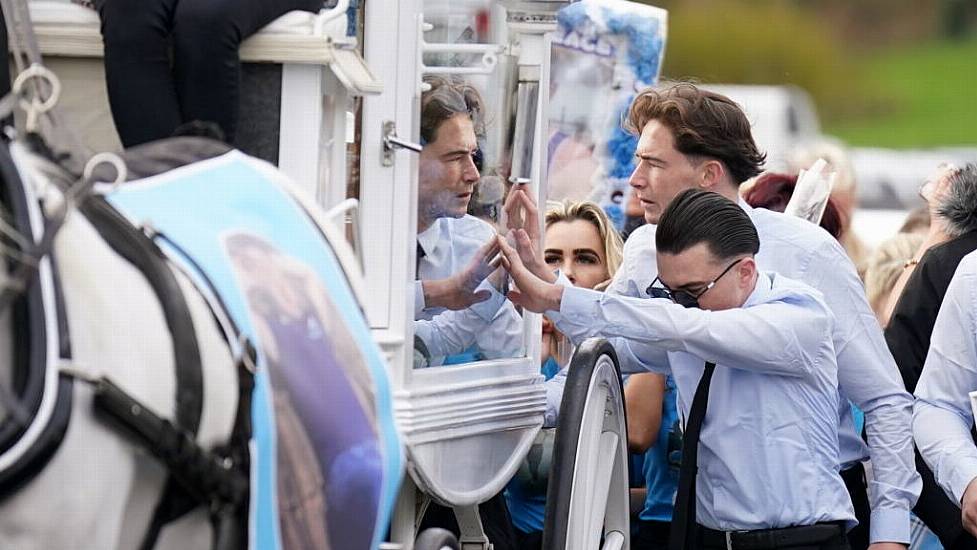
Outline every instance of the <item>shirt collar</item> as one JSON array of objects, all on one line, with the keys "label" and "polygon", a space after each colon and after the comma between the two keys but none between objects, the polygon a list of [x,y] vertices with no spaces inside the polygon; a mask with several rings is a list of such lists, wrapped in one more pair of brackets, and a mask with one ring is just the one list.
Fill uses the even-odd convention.
[{"label": "shirt collar", "polygon": [[427,256],[432,256],[434,253],[438,243],[441,241],[441,219],[439,218],[432,223],[429,227],[420,233],[417,234],[417,243],[424,251]]},{"label": "shirt collar", "polygon": [[738,205],[749,215],[752,216],[753,207],[751,206],[740,196],[737,201]]},{"label": "shirt collar", "polygon": [[758,269],[758,274],[755,287],[745,302],[742,307],[749,307],[764,303],[769,301],[769,296],[773,288],[773,274]]}]

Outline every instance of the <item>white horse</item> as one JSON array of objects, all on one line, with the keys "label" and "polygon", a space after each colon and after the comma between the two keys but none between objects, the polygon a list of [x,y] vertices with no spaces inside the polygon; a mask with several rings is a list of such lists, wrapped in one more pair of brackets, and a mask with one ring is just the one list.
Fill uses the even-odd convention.
[{"label": "white horse", "polygon": [[[152,241],[116,220],[111,224],[105,208],[70,211],[53,242],[52,252],[39,263],[38,277],[29,288],[45,311],[44,319],[38,319],[39,309],[27,307],[25,299],[3,310],[0,324],[0,381],[9,399],[0,399],[0,427],[27,423],[14,443],[0,441],[0,470],[27,465],[0,488],[0,549],[138,549],[144,543],[169,474],[161,461],[109,423],[93,414],[94,386],[84,381],[109,376],[121,389],[163,418],[176,419],[179,399],[194,401],[183,406],[191,420],[199,414],[195,441],[206,450],[229,442],[238,409],[238,372],[235,358],[210,306],[190,281],[158,254],[152,268],[163,270],[149,275],[131,261],[133,255],[154,256]],[[39,229],[41,209],[56,208],[70,179],[60,169],[14,144],[14,151],[27,191],[23,205],[32,207],[34,228]],[[211,548],[215,533],[206,507],[199,506],[161,529],[155,548]],[[10,395],[23,392],[24,369],[35,369],[34,381],[42,377],[40,398],[21,406],[20,419]],[[200,376],[198,397],[186,395],[186,386],[178,383],[177,359],[193,364],[188,377]],[[183,296],[158,296],[158,290],[176,284]],[[5,181],[6,211],[18,188]],[[43,322],[48,342],[33,341],[38,323]],[[14,175],[4,152],[4,180]],[[57,309],[62,309],[66,334],[58,329]],[[119,233],[112,244],[98,231]],[[39,364],[30,354],[42,351],[48,355]],[[8,270],[0,270],[0,283],[8,283]],[[47,444],[51,449],[35,457],[32,453]],[[164,301],[177,301],[186,306],[164,307]],[[60,347],[70,349],[70,358],[61,358]],[[197,346],[185,341],[189,333]],[[38,190],[44,197],[30,197]]]}]

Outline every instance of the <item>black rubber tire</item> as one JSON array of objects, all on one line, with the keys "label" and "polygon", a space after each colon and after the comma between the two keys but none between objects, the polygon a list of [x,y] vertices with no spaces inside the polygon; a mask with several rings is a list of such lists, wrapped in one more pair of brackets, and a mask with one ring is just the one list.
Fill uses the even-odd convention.
[{"label": "black rubber tire", "polygon": [[[583,342],[574,353],[567,376],[556,432],[552,463],[547,490],[547,504],[543,535],[543,550],[565,549],[567,542],[566,537],[578,444],[583,415],[594,370],[601,356],[609,355],[617,374],[618,384],[621,384],[620,368],[614,347],[605,339],[593,338]],[[623,384],[620,389],[623,396]]]}]

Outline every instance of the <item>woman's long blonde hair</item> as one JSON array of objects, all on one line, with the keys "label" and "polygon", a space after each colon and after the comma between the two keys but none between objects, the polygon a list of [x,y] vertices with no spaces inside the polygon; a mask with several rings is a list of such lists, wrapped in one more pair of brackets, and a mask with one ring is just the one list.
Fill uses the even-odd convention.
[{"label": "woman's long blonde hair", "polygon": [[570,222],[576,220],[587,221],[596,227],[603,242],[609,279],[613,278],[623,259],[623,240],[602,208],[592,201],[572,201],[567,200],[560,202],[548,201],[544,227],[548,228],[553,224],[559,222]]},{"label": "woman's long blonde hair", "polygon": [[880,244],[868,259],[864,276],[867,298],[880,323],[884,328],[888,323],[888,318],[885,314],[889,296],[900,276],[906,267],[907,261],[911,260],[924,239],[924,235],[917,233],[899,233]]}]

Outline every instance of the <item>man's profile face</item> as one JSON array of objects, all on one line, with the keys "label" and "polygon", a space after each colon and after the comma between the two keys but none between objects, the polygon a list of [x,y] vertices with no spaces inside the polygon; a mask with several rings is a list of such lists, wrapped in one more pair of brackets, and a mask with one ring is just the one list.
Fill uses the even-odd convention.
[{"label": "man's profile face", "polygon": [[[753,290],[753,275],[756,269],[755,261],[751,258],[721,260],[711,253],[707,244],[703,242],[695,245],[677,254],[657,253],[657,259],[660,282],[672,292],[682,291],[698,298],[699,309],[717,311],[741,307]],[[711,288],[707,288],[712,281],[716,282]]]},{"label": "man's profile face", "polygon": [[636,149],[636,166],[629,181],[635,195],[641,204],[645,220],[651,224],[657,224],[661,215],[676,195],[685,189],[696,187],[701,177],[697,168],[684,154],[675,149],[672,129],[653,118],[643,128]]},{"label": "man's profile face", "polygon": [[459,218],[465,215],[475,184],[479,179],[480,175],[473,161],[473,156],[478,146],[472,122],[468,115],[458,114],[442,122],[435,134],[435,140],[424,147],[420,155],[418,207],[420,219],[432,220],[443,217]]}]

